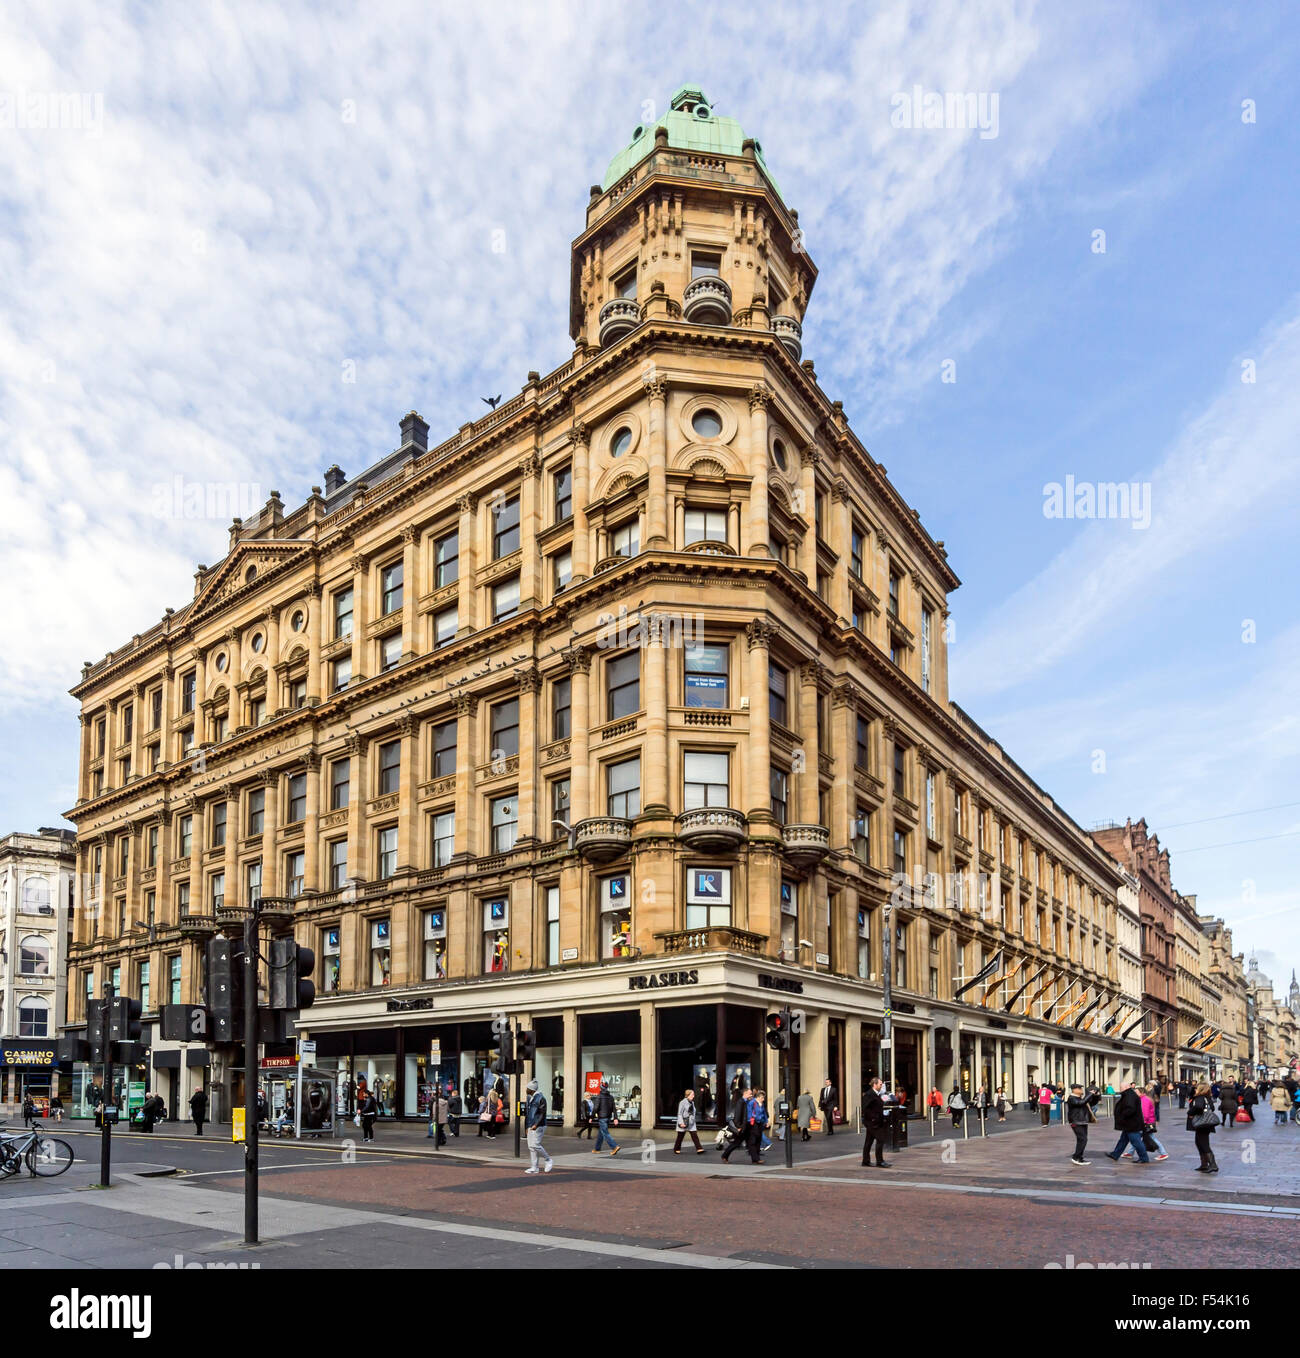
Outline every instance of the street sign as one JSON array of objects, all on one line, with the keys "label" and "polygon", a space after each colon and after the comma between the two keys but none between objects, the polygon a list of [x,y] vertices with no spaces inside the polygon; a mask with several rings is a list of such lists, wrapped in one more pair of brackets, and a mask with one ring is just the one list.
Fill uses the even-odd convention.
[{"label": "street sign", "polygon": [[315,1057],[317,1049],[317,1045],[314,1040],[304,1039],[299,1042],[299,1051],[301,1060],[306,1063]]},{"label": "street sign", "polygon": [[430,1056],[429,1058],[431,1066],[440,1066],[442,1062],[441,1044],[440,1039],[432,1039],[430,1045]]},{"label": "street sign", "polygon": [[246,1113],[245,1108],[241,1106],[232,1109],[232,1142],[241,1142],[245,1141]]},{"label": "street sign", "polygon": [[882,1038],[879,1045],[883,1049],[892,1048],[892,1038]]}]

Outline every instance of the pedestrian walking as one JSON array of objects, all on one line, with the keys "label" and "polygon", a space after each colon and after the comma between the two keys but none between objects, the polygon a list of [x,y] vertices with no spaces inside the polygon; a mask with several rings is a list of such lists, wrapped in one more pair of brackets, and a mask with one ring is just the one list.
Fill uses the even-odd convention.
[{"label": "pedestrian walking", "polygon": [[862,1154],[862,1166],[867,1167],[871,1164],[870,1155],[874,1145],[876,1167],[890,1167],[890,1163],[883,1158],[887,1117],[883,1091],[883,1081],[878,1077],[874,1077],[863,1099],[863,1119],[865,1136]]},{"label": "pedestrian walking", "polygon": [[838,1096],[830,1077],[827,1077],[820,1093],[818,1102],[821,1110],[826,1135],[833,1135],[834,1113],[836,1109]]},{"label": "pedestrian walking", "polygon": [[952,1126],[956,1128],[961,1126],[966,1104],[964,1096],[959,1086],[955,1085],[948,1099],[948,1107],[952,1120]]},{"label": "pedestrian walking", "polygon": [[1259,1093],[1254,1083],[1248,1080],[1242,1089],[1240,1100],[1241,1106],[1245,1111],[1250,1122],[1255,1122],[1254,1109],[1259,1101]]},{"label": "pedestrian walking", "polygon": [[1050,1124],[1051,1106],[1054,1092],[1050,1085],[1045,1084],[1039,1089],[1038,1103],[1041,1125],[1045,1127]]},{"label": "pedestrian walking", "polygon": [[1007,1113],[1010,1109],[1010,1105],[1005,1095],[1004,1087],[998,1087],[995,1098],[995,1105],[998,1116],[999,1123],[1005,1123]]},{"label": "pedestrian walking", "polygon": [[1114,1112],[1114,1125],[1119,1137],[1114,1150],[1105,1154],[1118,1163],[1126,1146],[1132,1146],[1140,1163],[1152,1163],[1141,1135],[1145,1126],[1141,1098],[1131,1081],[1122,1081]]},{"label": "pedestrian walking", "polygon": [[1186,1123],[1187,1129],[1194,1132],[1195,1145],[1200,1158],[1197,1172],[1218,1173],[1218,1167],[1213,1152],[1210,1139],[1216,1128],[1216,1117],[1212,1101],[1211,1087],[1203,1082],[1196,1086],[1188,1105]]},{"label": "pedestrian walking", "polygon": [[1177,1085],[1178,1106],[1180,1110],[1185,1109],[1187,1104],[1190,1091],[1187,1080],[1180,1080]]},{"label": "pedestrian walking", "polygon": [[201,1087],[195,1091],[190,1100],[191,1117],[195,1125],[196,1130],[195,1134],[200,1137],[203,1135],[203,1125],[207,1121],[208,1105],[208,1097],[206,1091]]},{"label": "pedestrian walking", "polygon": [[1073,1130],[1075,1138],[1075,1150],[1070,1163],[1087,1166],[1091,1163],[1085,1157],[1089,1127],[1096,1119],[1094,1111],[1102,1096],[1095,1089],[1085,1095],[1082,1085],[1074,1084],[1066,1103],[1066,1120]]},{"label": "pedestrian walking", "polygon": [[60,1095],[54,1094],[50,1100],[50,1115],[53,1120],[58,1123],[62,1123],[64,1108]]},{"label": "pedestrian walking", "polygon": [[761,1152],[769,1119],[765,1093],[762,1089],[756,1089],[747,1105],[747,1135],[746,1142],[752,1164],[764,1164]]},{"label": "pedestrian walking", "polygon": [[357,1115],[360,1119],[363,1136],[363,1142],[374,1142],[374,1126],[379,1113],[379,1107],[378,1102],[373,1092],[368,1087],[359,1100]]},{"label": "pedestrian walking", "polygon": [[458,1138],[460,1134],[459,1120],[463,1112],[463,1103],[460,1095],[455,1089],[454,1085],[448,1084],[447,1089],[448,1119],[448,1130],[450,1135]]},{"label": "pedestrian walking", "polygon": [[[1159,1112],[1159,1085],[1154,1083],[1148,1089],[1140,1092],[1140,1099],[1142,1107],[1144,1125],[1143,1130],[1143,1144],[1156,1160],[1168,1160],[1168,1155],[1157,1135]],[[1126,1151],[1125,1156],[1132,1152]]]},{"label": "pedestrian walking", "polygon": [[1234,1124],[1239,1102],[1238,1094],[1235,1084],[1230,1081],[1221,1086],[1219,1097],[1219,1109],[1222,1124],[1232,1128]]},{"label": "pedestrian walking", "polygon": [[615,1104],[606,1082],[601,1081],[600,1090],[593,1103],[593,1114],[597,1127],[597,1134],[592,1153],[599,1153],[606,1142],[609,1144],[611,1157],[618,1154],[620,1148],[608,1131],[610,1125],[618,1125],[618,1120],[614,1117]]},{"label": "pedestrian walking", "polygon": [[932,1110],[936,1118],[942,1111],[944,1107],[944,1099],[941,1092],[937,1087],[933,1087],[927,1096],[926,1103],[927,1110]]},{"label": "pedestrian walking", "polygon": [[1291,1102],[1290,1098],[1284,1086],[1279,1084],[1272,1087],[1269,1094],[1270,1106],[1274,1113],[1274,1125],[1283,1125],[1287,1123]]},{"label": "pedestrian walking", "polygon": [[721,1159],[729,1163],[730,1155],[740,1146],[747,1145],[748,1133],[748,1113],[753,1094],[752,1088],[746,1086],[736,1090],[728,1114],[726,1143],[722,1152]]},{"label": "pedestrian walking", "polygon": [[447,1126],[450,1114],[450,1106],[449,1099],[436,1085],[431,1094],[429,1114],[430,1118],[429,1130],[427,1135],[435,1139],[435,1149],[447,1145]]},{"label": "pedestrian walking", "polygon": [[808,1142],[811,1138],[810,1125],[812,1120],[816,1115],[816,1108],[811,1095],[808,1091],[803,1091],[798,1098],[796,1108],[796,1120],[802,1142]]},{"label": "pedestrian walking", "polygon": [[975,1104],[982,1127],[985,1122],[992,1105],[991,1097],[986,1086],[981,1084],[976,1095]]},{"label": "pedestrian walking", "polygon": [[153,1091],[149,1091],[141,1109],[141,1133],[151,1134],[155,1122],[161,1119],[164,1109],[163,1101]]},{"label": "pedestrian walking", "polygon": [[35,1116],[36,1110],[34,1101],[30,1095],[25,1095],[22,1101],[21,1108],[22,1119],[25,1127],[30,1125]]},{"label": "pedestrian walking", "polygon": [[677,1110],[676,1137],[672,1153],[679,1156],[684,1138],[689,1135],[697,1154],[705,1154],[699,1138],[697,1128],[697,1114],[694,1088],[687,1088]]},{"label": "pedestrian walking", "polygon": [[594,1134],[595,1127],[592,1098],[584,1094],[579,1101],[577,1116],[577,1128],[576,1135],[577,1139],[582,1139],[585,1133],[589,1141]]},{"label": "pedestrian walking", "polygon": [[534,1077],[526,1086],[527,1099],[524,1114],[526,1134],[531,1166],[524,1172],[533,1176],[541,1172],[550,1173],[554,1167],[553,1161],[543,1144],[548,1109],[546,1097],[540,1092],[538,1081]]}]

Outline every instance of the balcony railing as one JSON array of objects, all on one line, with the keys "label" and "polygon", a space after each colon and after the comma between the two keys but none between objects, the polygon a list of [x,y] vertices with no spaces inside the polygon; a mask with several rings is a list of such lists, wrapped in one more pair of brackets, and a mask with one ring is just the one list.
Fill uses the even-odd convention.
[{"label": "balcony railing", "polygon": [[717,325],[730,325],[732,316],[732,297],[730,287],[721,277],[714,275],[705,275],[694,279],[686,287],[683,294],[683,312],[686,320],[693,323]]},{"label": "balcony railing", "polygon": [[580,853],[594,861],[607,861],[619,857],[630,847],[632,835],[632,822],[627,819],[612,817],[596,817],[580,821],[575,828],[575,846]]},{"label": "balcony railing", "polygon": [[817,824],[786,824],[782,828],[786,857],[797,866],[803,867],[812,866],[821,861],[830,851],[828,828]]},{"label": "balcony railing", "polygon": [[636,327],[640,322],[640,309],[636,301],[628,298],[615,298],[603,305],[599,314],[599,343],[602,348],[616,341]]},{"label": "balcony railing", "polygon": [[731,808],[713,807],[702,807],[684,813],[677,817],[677,832],[679,838],[686,846],[712,852],[727,851],[743,843],[747,835],[747,821],[741,813]]},{"label": "balcony railing", "polygon": [[672,931],[654,935],[662,942],[662,952],[668,955],[695,952],[728,951],[750,956],[762,956],[765,950],[766,936],[727,926],[720,926],[693,930]]},{"label": "balcony railing", "polygon": [[771,326],[773,332],[796,361],[801,358],[802,350],[801,338],[802,334],[800,323],[795,318],[780,315],[772,317]]}]

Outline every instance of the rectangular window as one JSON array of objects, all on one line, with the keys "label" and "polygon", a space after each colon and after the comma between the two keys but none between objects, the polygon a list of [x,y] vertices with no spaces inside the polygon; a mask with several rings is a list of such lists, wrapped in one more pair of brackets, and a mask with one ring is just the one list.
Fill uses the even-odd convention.
[{"label": "rectangular window", "polygon": [[520,545],[520,498],[516,496],[507,500],[497,508],[493,508],[493,560],[499,560],[518,550]]},{"label": "rectangular window", "polygon": [[783,726],[788,725],[787,691],[788,683],[786,671],[773,662],[769,662],[769,714],[771,720]]},{"label": "rectangular window", "polygon": [[490,759],[495,760],[517,756],[519,752],[519,703],[517,698],[493,705],[490,709]]},{"label": "rectangular window", "polygon": [[774,765],[770,770],[770,810],[778,825],[786,824],[788,811],[789,789],[789,777],[786,771]]},{"label": "rectangular window", "polygon": [[572,499],[572,475],[571,468],[566,467],[555,472],[553,480],[554,492],[555,522],[567,521],[572,515],[573,510]]},{"label": "rectangular window", "polygon": [[401,663],[402,635],[399,631],[382,638],[379,644],[380,650],[380,672],[386,672],[395,668]]},{"label": "rectangular window", "polygon": [[600,938],[602,958],[607,959],[631,956],[631,922],[630,879],[626,874],[602,879],[600,883]]},{"label": "rectangular window", "polygon": [[686,707],[726,709],[729,705],[729,646],[722,644],[688,647],[684,649],[684,696]]},{"label": "rectangular window", "polygon": [[684,782],[683,811],[704,807],[729,807],[729,755],[725,752],[686,751],[683,758]]},{"label": "rectangular window", "polygon": [[378,849],[378,876],[382,879],[390,878],[395,874],[397,866],[397,830],[396,825],[379,830],[377,839]]},{"label": "rectangular window", "polygon": [[859,861],[866,865],[870,865],[870,814],[866,808],[859,806],[856,811],[853,826],[853,836],[852,849]]},{"label": "rectangular window", "polygon": [[158,846],[159,826],[152,825],[147,829],[146,839],[145,868],[151,868],[156,867],[158,858]]},{"label": "rectangular window", "polygon": [[348,876],[347,839],[339,839],[328,842],[329,884],[331,890],[341,889],[347,885]]},{"label": "rectangular window", "polygon": [[629,558],[637,555],[639,551],[639,525],[637,519],[632,519],[612,529],[609,536],[609,555]]},{"label": "rectangular window", "polygon": [[458,606],[453,606],[437,613],[434,618],[434,642],[435,648],[444,646],[455,640],[458,629]]},{"label": "rectangular window", "polygon": [[370,921],[370,986],[375,987],[388,986],[391,980],[391,956],[390,919],[384,918]]},{"label": "rectangular window", "polygon": [[307,700],[307,685],[305,679],[299,679],[290,682],[289,689],[289,695],[290,707],[295,710],[305,707]]},{"label": "rectangular window", "polygon": [[162,721],[163,694],[161,689],[156,689],[150,695],[150,729],[155,732],[160,728]]},{"label": "rectangular window", "polygon": [[398,561],[380,569],[381,597],[381,616],[386,616],[402,608],[404,589],[403,562]]},{"label": "rectangular window", "polygon": [[553,556],[553,569],[554,588],[557,593],[566,588],[572,580],[572,552],[569,547]]},{"label": "rectangular window", "polygon": [[923,608],[922,613],[921,640],[921,682],[923,690],[928,694],[931,690],[931,652],[932,612],[927,608]]},{"label": "rectangular window", "polygon": [[905,766],[906,753],[904,747],[895,741],[893,757],[893,790],[895,795],[899,797],[906,797]]},{"label": "rectangular window", "polygon": [[640,756],[608,765],[606,769],[607,799],[607,814],[616,818],[632,819],[640,814]]},{"label": "rectangular window", "polygon": [[894,967],[895,971],[894,984],[901,988],[906,988],[907,982],[907,952],[908,926],[904,924],[896,924],[895,932]]},{"label": "rectangular window", "polygon": [[252,835],[259,835],[263,833],[264,825],[265,789],[260,788],[249,791],[248,800],[248,827],[247,834]]},{"label": "rectangular window", "polygon": [[870,979],[870,914],[868,910],[861,908],[857,912],[858,928],[857,971],[859,979],[865,980]]},{"label": "rectangular window", "polygon": [[520,597],[520,582],[518,576],[514,576],[497,584],[492,589],[493,621],[498,622],[514,616],[518,613]]},{"label": "rectangular window", "polygon": [[485,973],[509,972],[509,908],[507,899],[499,898],[483,903],[483,967]]},{"label": "rectangular window", "polygon": [[727,510],[704,510],[687,508],[685,512],[684,523],[685,545],[701,541],[727,542]]},{"label": "rectangular window", "polygon": [[262,724],[266,718],[266,701],[265,696],[251,699],[249,705],[249,725],[254,726]]},{"label": "rectangular window", "polygon": [[856,719],[855,738],[855,763],[856,767],[868,770],[870,766],[870,721],[864,716],[858,715]]},{"label": "rectangular window", "polygon": [[307,796],[307,773],[299,773],[290,776],[288,780],[288,807],[287,824],[295,824],[305,820]]},{"label": "rectangular window", "polygon": [[424,942],[423,979],[427,981],[441,981],[446,979],[446,909],[441,907],[423,911],[423,938]]},{"label": "rectangular window", "polygon": [[691,250],[691,280],[702,277],[720,275],[722,258],[721,254],[709,251]]},{"label": "rectangular window", "polygon": [[213,716],[212,729],[212,736],[214,743],[222,743],[227,738],[228,730],[228,721],[226,713],[220,713]]},{"label": "rectangular window", "polygon": [[685,921],[687,929],[697,929],[728,926],[731,922],[731,870],[726,868],[688,868],[687,873],[687,899]]},{"label": "rectangular window", "polygon": [[891,568],[888,579],[888,610],[890,615],[897,618],[899,614],[900,575]]},{"label": "rectangular window", "polygon": [[339,990],[341,962],[340,931],[336,925],[322,930],[322,988],[327,994]]},{"label": "rectangular window", "polygon": [[565,678],[553,682],[551,688],[551,740],[569,739],[571,733],[571,679]]},{"label": "rectangular window", "polygon": [[860,581],[863,577],[864,532],[855,522],[852,527],[851,538],[850,573]]},{"label": "rectangular window", "polygon": [[347,808],[350,800],[350,759],[345,757],[334,761],[330,765],[330,810],[338,810]]},{"label": "rectangular window", "polygon": [[210,847],[219,847],[224,846],[226,839],[227,805],[226,801],[217,801],[212,807]]},{"label": "rectangular window", "polygon": [[638,651],[631,651],[606,661],[607,720],[612,721],[636,713],[640,707],[639,685],[640,669],[640,656]]},{"label": "rectangular window", "polygon": [[123,708],[122,725],[122,744],[129,743],[133,737],[133,706],[128,705]]},{"label": "rectangular window", "polygon": [[351,636],[353,628],[353,589],[348,587],[333,594],[334,640]]},{"label": "rectangular window", "polygon": [[432,867],[443,867],[449,863],[454,852],[455,810],[433,814],[432,820]]},{"label": "rectangular window", "polygon": [[436,725],[432,732],[433,767],[432,775],[435,779],[455,774],[457,767],[457,723],[453,720]]},{"label": "rectangular window", "polygon": [[288,894],[291,898],[297,898],[302,894],[305,884],[305,854],[302,850],[286,855],[285,865]]},{"label": "rectangular window", "polygon": [[250,905],[259,900],[261,896],[262,878],[262,862],[258,860],[247,865],[245,872],[245,904]]},{"label": "rectangular window", "polygon": [[558,838],[565,833],[564,827],[569,824],[570,798],[570,778],[552,779],[550,800],[552,821],[551,828],[551,838]]},{"label": "rectangular window", "polygon": [[168,960],[169,982],[169,1002],[173,1004],[181,1004],[182,959],[180,954],[172,954]]},{"label": "rectangular window", "polygon": [[400,786],[400,762],[401,744],[400,740],[393,740],[380,745],[378,753],[377,795],[382,796],[398,791]]},{"label": "rectangular window", "polygon": [[926,795],[926,823],[927,833],[932,840],[936,837],[935,796],[935,782],[934,775],[927,770],[925,783]]},{"label": "rectangular window", "polygon": [[637,265],[633,264],[614,279],[615,297],[624,299],[635,300],[637,293]]},{"label": "rectangular window", "polygon": [[490,800],[490,813],[491,853],[505,853],[513,849],[517,840],[518,828],[518,804],[515,795],[504,796]]},{"label": "rectangular window", "polygon": [[560,938],[560,890],[558,886],[547,886],[544,891],[546,938],[546,965],[551,967],[559,965],[561,959]]},{"label": "rectangular window", "polygon": [[895,827],[894,834],[894,870],[895,874],[907,875],[908,848],[908,838],[906,832],[899,827]]},{"label": "rectangular window", "polygon": [[176,899],[178,917],[188,916],[190,904],[190,886],[188,881],[179,884],[177,888]]},{"label": "rectangular window", "polygon": [[213,910],[221,909],[224,905],[225,885],[225,872],[218,872],[212,876],[210,886],[210,900]]},{"label": "rectangular window", "polygon": [[434,588],[438,589],[456,582],[459,577],[459,531],[454,531],[434,541]]},{"label": "rectangular window", "polygon": [[347,688],[351,681],[352,675],[352,660],[350,656],[345,656],[334,661],[332,668],[332,690],[337,693]]}]

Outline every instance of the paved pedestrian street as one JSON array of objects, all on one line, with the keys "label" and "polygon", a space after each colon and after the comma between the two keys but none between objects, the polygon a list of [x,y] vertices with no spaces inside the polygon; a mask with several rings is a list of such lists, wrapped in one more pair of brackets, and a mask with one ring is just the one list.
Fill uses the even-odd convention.
[{"label": "paved pedestrian street", "polygon": [[673,1157],[667,1138],[627,1139],[618,1156],[592,1154],[588,1142],[553,1132],[546,1137],[557,1166],[550,1175],[526,1176],[508,1133],[492,1141],[464,1135],[436,1153],[416,1128],[381,1128],[384,1145],[363,1149],[351,1142],[262,1145],[261,1248],[243,1249],[243,1152],[226,1137],[166,1133],[115,1137],[115,1187],[96,1191],[98,1137],[73,1130],[79,1162],[60,1180],[16,1180],[0,1186],[0,1268],[159,1268],[176,1266],[268,1269],[365,1266],[714,1269],[1064,1267],[1167,1269],[1289,1266],[1300,1223],[1300,1129],[1261,1124],[1216,1134],[1219,1176],[1195,1174],[1190,1135],[1172,1118],[1164,1126],[1171,1159],[1146,1166],[1105,1160],[1115,1138],[1104,1121],[1093,1130],[1088,1167],[1069,1164],[1072,1136],[1058,1125],[1042,1128],[1022,1114],[986,1138],[928,1137],[924,1123],[884,1169],[860,1167],[861,1140],[849,1130],[796,1145],[795,1169],[787,1169],[779,1142],[758,1167],[738,1158],[724,1165],[715,1151]]}]

